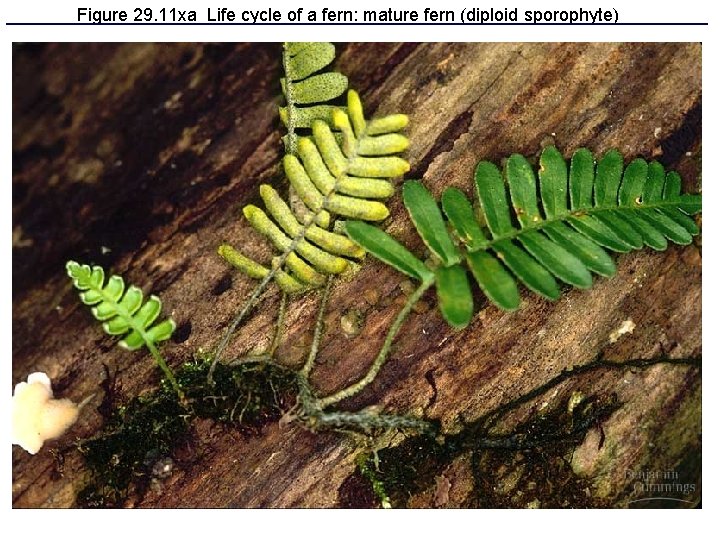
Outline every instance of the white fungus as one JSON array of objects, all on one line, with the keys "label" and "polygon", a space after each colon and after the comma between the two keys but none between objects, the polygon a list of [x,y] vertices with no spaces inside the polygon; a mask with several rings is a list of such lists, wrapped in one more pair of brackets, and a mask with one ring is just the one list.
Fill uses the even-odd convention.
[{"label": "white fungus", "polygon": [[35,372],[28,376],[27,382],[21,382],[15,386],[12,402],[12,443],[19,445],[31,454],[36,454],[41,448],[45,441],[59,437],[78,419],[79,406],[68,399],[54,399],[50,379],[45,373]]}]

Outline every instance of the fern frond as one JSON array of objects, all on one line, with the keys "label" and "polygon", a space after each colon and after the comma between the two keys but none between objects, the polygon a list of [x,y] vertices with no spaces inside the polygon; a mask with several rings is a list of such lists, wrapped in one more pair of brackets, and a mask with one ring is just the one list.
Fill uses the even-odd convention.
[{"label": "fern frond", "polygon": [[157,324],[152,325],[160,314],[162,306],[161,300],[153,294],[144,303],[142,290],[132,284],[126,288],[122,277],[113,274],[106,282],[103,267],[83,265],[70,260],[66,265],[67,272],[76,288],[81,291],[80,298],[84,304],[92,306],[91,311],[96,319],[103,322],[102,326],[105,332],[114,336],[127,335],[118,344],[128,350],[136,350],[149,343],[156,344],[170,338],[176,326],[174,321],[169,318]]},{"label": "fern frond", "polygon": [[294,155],[297,151],[297,129],[311,128],[316,119],[331,125],[333,118],[333,111],[339,107],[327,103],[342,95],[348,89],[348,80],[346,76],[337,72],[318,73],[329,65],[335,59],[335,48],[333,44],[322,42],[283,43],[283,64],[285,75],[281,80],[282,89],[286,99],[286,106],[280,108],[280,116],[289,131],[284,139],[288,152]]},{"label": "fern frond", "polygon": [[83,303],[89,306],[94,317],[102,323],[103,330],[108,334],[114,336],[125,336],[118,344],[128,350],[136,350],[146,346],[182,400],[183,395],[171,371],[155,346],[170,338],[176,327],[175,323],[171,318],[155,323],[161,312],[162,306],[161,300],[153,294],[145,300],[141,289],[133,285],[126,288],[123,278],[113,274],[106,282],[103,267],[84,265],[69,260],[66,264],[67,275],[72,279],[74,287],[80,291],[80,298]]},{"label": "fern frond", "polygon": [[404,174],[409,168],[408,162],[396,155],[407,148],[407,138],[399,133],[408,123],[407,115],[394,115],[366,122],[358,93],[349,90],[347,112],[337,109],[333,113],[333,127],[341,133],[340,145],[328,124],[316,119],[312,125],[312,137],[300,137],[297,144],[298,156],[287,154],[282,162],[291,186],[312,213],[309,217],[295,214],[273,187],[264,184],[259,189],[266,209],[253,205],[244,206],[243,213],[254,229],[268,238],[280,254],[270,269],[244,256],[229,246],[221,246],[219,253],[243,273],[256,279],[264,279],[271,273],[284,292],[295,293],[322,285],[327,275],[341,273],[346,269],[350,260],[363,258],[365,251],[340,232],[342,225],[336,223],[335,232],[329,230],[331,219],[337,216],[368,221],[382,221],[390,212],[381,200],[393,195],[394,189],[390,179]]},{"label": "fern frond", "polygon": [[[560,294],[557,279],[580,289],[592,286],[591,272],[606,277],[614,276],[615,266],[606,250],[625,252],[648,246],[656,250],[665,250],[668,241],[687,245],[700,230],[691,216],[701,211],[701,195],[681,194],[681,177],[675,172],[666,172],[660,163],[636,159],[623,169],[623,157],[615,149],[606,153],[596,165],[592,155],[586,148],[575,151],[568,166],[558,149],[551,146],[542,151],[537,177],[526,158],[516,154],[508,158],[502,173],[492,162],[480,161],[475,170],[475,187],[484,220],[478,219],[471,203],[462,191],[450,187],[442,193],[442,212],[428,190],[417,181],[406,182],[403,189],[404,203],[420,236],[440,265],[433,271],[384,232],[361,222],[346,222],[346,230],[350,238],[374,255],[409,276],[437,286],[441,314],[452,325],[460,328],[468,325],[473,313],[473,301],[466,266],[487,297],[501,309],[515,310],[521,301],[517,281],[545,298],[556,300]],[[454,242],[443,216],[444,212],[458,241]]]}]

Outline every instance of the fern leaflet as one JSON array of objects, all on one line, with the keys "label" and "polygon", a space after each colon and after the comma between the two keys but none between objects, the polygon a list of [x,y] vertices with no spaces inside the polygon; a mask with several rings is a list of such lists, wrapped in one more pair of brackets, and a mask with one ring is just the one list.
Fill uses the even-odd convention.
[{"label": "fern leaflet", "polygon": [[74,285],[80,292],[80,298],[83,303],[90,306],[93,316],[102,323],[103,330],[109,335],[125,337],[119,342],[120,346],[128,350],[136,350],[146,346],[149,350],[177,392],[182,395],[171,371],[157,349],[157,344],[170,338],[176,327],[175,322],[170,318],[154,324],[161,312],[162,306],[161,300],[153,294],[143,302],[144,297],[141,289],[133,285],[126,288],[124,281],[121,276],[113,275],[106,282],[104,269],[99,266],[82,265],[74,261],[67,261],[66,270]]},{"label": "fern leaflet", "polygon": [[409,169],[408,163],[396,155],[407,148],[407,138],[399,133],[408,123],[407,116],[397,114],[366,122],[359,96],[352,89],[348,94],[347,113],[338,109],[333,111],[333,127],[341,132],[340,145],[328,124],[316,119],[312,125],[312,137],[300,137],[297,144],[298,156],[287,154],[282,162],[291,185],[302,201],[313,212],[309,218],[294,213],[273,187],[262,184],[260,191],[266,211],[254,205],[244,206],[243,213],[253,227],[268,238],[280,254],[273,262],[272,270],[246,257],[230,246],[224,245],[219,248],[219,254],[245,274],[256,279],[265,279],[271,275],[285,293],[296,293],[322,285],[327,275],[341,273],[347,268],[349,260],[362,258],[365,252],[342,233],[342,224],[336,224],[335,233],[329,230],[331,218],[335,216],[371,221],[381,221],[389,215],[388,209],[379,199],[387,199],[395,190],[389,179],[402,175]]},{"label": "fern leaflet", "polygon": [[326,103],[341,96],[348,89],[348,80],[346,76],[337,72],[318,73],[330,64],[335,59],[335,48],[333,44],[324,42],[283,43],[283,66],[286,77],[281,80],[282,89],[286,99],[286,106],[280,108],[280,116],[289,131],[284,140],[289,153],[296,154],[298,138],[296,131],[303,128],[311,128],[314,120],[321,120],[328,124],[332,123],[334,110],[339,108]]},{"label": "fern leaflet", "polygon": [[[420,236],[439,264],[433,271],[384,232],[362,222],[346,222],[347,235],[369,252],[402,272],[427,284],[436,284],[441,312],[450,325],[461,328],[470,322],[473,312],[473,300],[464,262],[487,297],[499,308],[515,310],[520,304],[518,281],[545,298],[556,300],[560,294],[557,279],[578,288],[589,288],[592,284],[591,272],[606,277],[615,275],[615,265],[605,250],[624,252],[648,246],[657,250],[665,250],[668,241],[687,245],[700,230],[691,216],[701,211],[701,195],[681,194],[681,177],[674,171],[666,173],[661,163],[636,159],[623,169],[623,157],[615,150],[608,151],[597,164],[588,149],[580,149],[573,154],[569,167],[558,150],[553,146],[543,149],[537,178],[530,164],[524,157],[514,153],[506,162],[503,173],[491,162],[481,161],[475,170],[475,187],[484,220],[490,233],[489,238],[464,192],[450,187],[442,193],[442,212],[428,190],[417,181],[406,182],[403,189],[404,203]],[[443,216],[444,212],[459,242],[454,242]]]}]

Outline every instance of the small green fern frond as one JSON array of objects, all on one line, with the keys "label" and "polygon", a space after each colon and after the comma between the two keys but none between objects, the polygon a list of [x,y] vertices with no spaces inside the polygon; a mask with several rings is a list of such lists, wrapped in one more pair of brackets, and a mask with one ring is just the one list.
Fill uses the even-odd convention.
[{"label": "small green fern frond", "polygon": [[286,106],[280,108],[280,116],[289,133],[284,138],[288,152],[295,155],[297,148],[297,129],[311,128],[314,121],[321,120],[328,124],[332,124],[333,112],[337,107],[328,103],[342,95],[348,89],[348,80],[345,75],[335,72],[318,73],[329,65],[335,58],[335,48],[333,44],[322,42],[283,43],[283,64],[285,75],[281,80],[282,91],[286,99]]},{"label": "small green fern frond", "polygon": [[[432,270],[385,233],[362,222],[346,222],[346,230],[350,238],[374,255],[407,275],[437,286],[440,309],[445,319],[455,327],[465,327],[471,319],[474,305],[465,265],[487,297],[501,309],[515,310],[520,304],[518,281],[543,297],[554,300],[561,295],[557,279],[580,289],[592,286],[591,272],[606,277],[615,275],[615,265],[605,250],[624,252],[648,246],[656,250],[665,250],[668,241],[687,245],[700,230],[691,216],[701,211],[701,195],[681,194],[681,177],[675,172],[666,172],[660,163],[636,159],[623,169],[623,157],[615,150],[608,151],[596,165],[591,153],[584,148],[574,152],[569,167],[556,147],[546,147],[542,153],[537,177],[527,159],[516,154],[507,159],[502,173],[494,164],[482,160],[475,169],[475,185],[483,220],[479,219],[465,193],[455,188],[447,188],[442,195],[442,211],[428,190],[417,181],[407,181],[403,188],[404,203],[420,236],[439,264]],[[452,227],[457,243],[453,240],[443,216],[443,211]]]},{"label": "small green fern frond", "polygon": [[161,312],[162,306],[161,300],[153,294],[145,300],[141,289],[133,285],[126,288],[124,281],[121,276],[113,275],[106,282],[104,269],[99,266],[82,265],[74,261],[67,261],[66,266],[67,274],[72,280],[74,287],[80,291],[80,298],[83,303],[90,306],[93,316],[102,323],[103,330],[108,334],[114,336],[125,336],[118,344],[129,351],[147,347],[180,397],[182,398],[182,394],[171,371],[157,349],[159,343],[170,338],[176,327],[175,323],[171,318],[155,323]]},{"label": "small green fern frond", "polygon": [[347,112],[335,110],[333,114],[333,126],[342,136],[339,144],[329,125],[317,119],[312,124],[312,137],[300,137],[297,144],[298,156],[287,154],[282,162],[291,186],[311,212],[310,217],[299,215],[292,210],[274,188],[264,184],[259,189],[266,210],[254,205],[244,206],[243,213],[254,229],[268,238],[280,255],[272,266],[274,271],[246,257],[226,244],[218,252],[231,264],[250,277],[263,280],[272,272],[277,283],[286,293],[295,293],[322,285],[326,275],[342,273],[347,267],[350,260],[363,258],[365,251],[341,233],[342,223],[336,223],[334,232],[328,230],[332,219],[336,216],[367,221],[381,221],[390,214],[382,200],[391,196],[395,190],[390,179],[406,173],[410,164],[396,155],[408,147],[407,138],[399,133],[409,123],[406,115],[393,115],[376,120],[366,121],[358,93],[349,90]]},{"label": "small green fern frond", "polygon": [[127,350],[136,350],[149,343],[156,344],[170,338],[176,326],[174,321],[169,318],[157,324],[153,324],[161,312],[162,304],[157,296],[151,295],[143,304],[143,294],[140,288],[132,285],[126,288],[122,277],[113,274],[106,282],[103,267],[83,265],[70,260],[66,265],[67,272],[76,288],[81,291],[80,298],[84,304],[92,306],[91,311],[96,319],[103,322],[102,326],[105,332],[114,336],[127,335],[118,344]]}]

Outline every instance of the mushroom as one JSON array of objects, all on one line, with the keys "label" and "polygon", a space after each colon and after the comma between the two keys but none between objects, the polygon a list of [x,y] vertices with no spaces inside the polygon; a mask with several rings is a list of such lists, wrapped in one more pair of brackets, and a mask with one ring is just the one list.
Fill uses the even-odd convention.
[{"label": "mushroom", "polygon": [[46,440],[57,438],[67,431],[77,420],[80,407],[68,399],[54,399],[50,379],[45,373],[36,372],[29,375],[26,382],[21,382],[15,386],[12,402],[12,443],[19,445],[31,454],[35,454],[39,451]]}]

